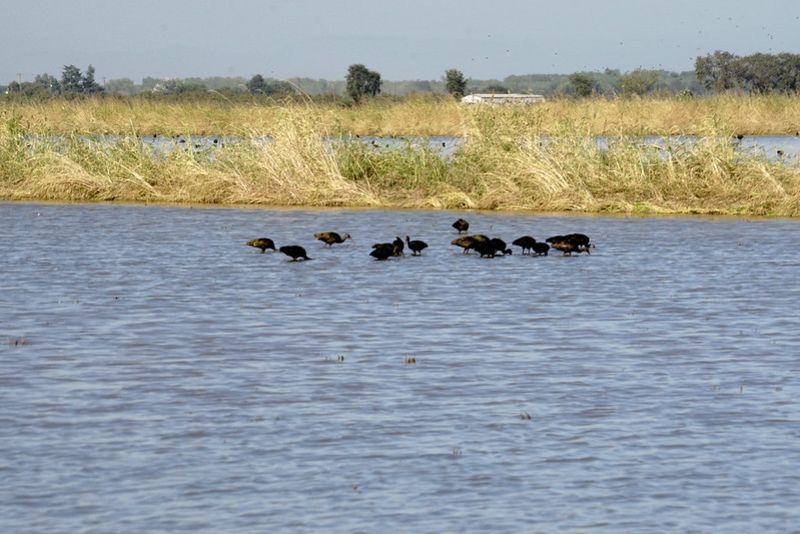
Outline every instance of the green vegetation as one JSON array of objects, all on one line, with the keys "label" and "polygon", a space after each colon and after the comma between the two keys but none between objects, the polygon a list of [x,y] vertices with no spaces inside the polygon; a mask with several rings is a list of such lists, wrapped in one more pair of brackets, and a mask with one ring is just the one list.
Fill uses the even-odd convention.
[{"label": "green vegetation", "polygon": [[741,57],[727,52],[717,51],[712,54],[697,58],[695,62],[695,72],[698,79],[708,91],[719,93],[733,90],[748,93],[762,94],[775,93],[796,94],[800,89],[800,54],[783,53],[779,54],[765,54],[759,53]]},{"label": "green vegetation", "polygon": [[348,69],[346,80],[347,94],[354,102],[359,103],[363,97],[368,96],[374,97],[381,92],[381,77],[379,73],[368,69],[362,64],[352,64]]},{"label": "green vegetation", "polygon": [[445,86],[448,93],[456,98],[462,98],[466,93],[467,82],[462,72],[457,69],[450,69],[446,71],[444,76]]}]

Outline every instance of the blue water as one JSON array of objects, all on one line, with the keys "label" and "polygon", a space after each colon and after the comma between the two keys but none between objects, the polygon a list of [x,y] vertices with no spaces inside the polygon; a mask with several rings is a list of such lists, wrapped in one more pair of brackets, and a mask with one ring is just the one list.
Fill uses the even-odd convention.
[{"label": "blue water", "polygon": [[[427,211],[214,209],[111,205],[0,204],[0,532],[665,532],[790,532],[800,524],[800,356],[800,221],[697,218],[574,217]],[[468,218],[474,231],[506,239],[583,231],[597,244],[591,255],[510,256],[484,260],[450,245],[456,217]],[[368,254],[372,243],[407,235],[429,242],[422,256],[373,261]],[[290,262],[286,256],[245,247],[246,240],[263,236],[305,247],[314,261]],[[354,239],[329,249],[312,238],[320,230],[348,231]]]}]

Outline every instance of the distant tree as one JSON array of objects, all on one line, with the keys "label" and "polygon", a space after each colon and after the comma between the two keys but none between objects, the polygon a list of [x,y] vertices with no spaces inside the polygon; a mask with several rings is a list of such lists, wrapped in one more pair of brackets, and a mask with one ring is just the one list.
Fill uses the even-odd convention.
[{"label": "distant tree", "polygon": [[103,87],[97,84],[95,80],[95,71],[94,67],[90,64],[87,68],[86,73],[82,76],[81,80],[82,92],[89,94],[99,93],[103,91]]},{"label": "distant tree", "polygon": [[259,94],[257,93],[267,94],[268,86],[267,82],[262,75],[256,74],[248,81],[246,85],[248,90],[251,94]]},{"label": "distant tree", "polygon": [[50,94],[58,94],[60,91],[60,84],[57,78],[47,73],[43,73],[35,76],[34,83],[39,85],[46,89]]},{"label": "distant tree", "polygon": [[720,93],[732,89],[736,87],[738,75],[737,70],[738,56],[727,52],[716,50],[715,53],[695,58],[695,73],[697,78],[708,91]]},{"label": "distant tree", "polygon": [[157,85],[162,84],[165,80],[152,77],[143,77],[141,85],[141,89],[144,91],[154,91]]},{"label": "distant tree", "polygon": [[83,77],[79,68],[73,65],[67,65],[63,67],[61,80],[60,82],[61,90],[66,93],[78,93],[83,91]]},{"label": "distant tree", "polygon": [[381,92],[381,77],[378,72],[369,70],[362,64],[352,64],[348,69],[348,73],[346,79],[346,90],[351,99],[357,103],[365,96],[375,96]]},{"label": "distant tree", "polygon": [[596,84],[594,78],[584,73],[575,73],[569,76],[569,82],[575,94],[580,97],[586,97],[590,96],[595,92]]},{"label": "distant tree", "polygon": [[659,74],[653,70],[636,69],[620,77],[619,83],[622,94],[627,95],[637,95],[642,96],[652,91],[656,86],[659,80]]},{"label": "distant tree", "polygon": [[12,81],[7,88],[8,93],[17,93],[21,92],[21,85],[16,81]]},{"label": "distant tree", "polygon": [[467,82],[462,72],[457,69],[450,69],[445,72],[444,80],[447,92],[456,98],[460,98],[464,96],[466,92]]}]

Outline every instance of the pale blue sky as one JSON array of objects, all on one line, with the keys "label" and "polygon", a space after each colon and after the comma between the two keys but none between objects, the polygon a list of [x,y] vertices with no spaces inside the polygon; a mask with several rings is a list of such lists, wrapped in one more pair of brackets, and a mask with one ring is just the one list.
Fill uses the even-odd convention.
[{"label": "pale blue sky", "polygon": [[249,77],[257,73],[279,78],[297,76],[343,80],[349,64],[362,62],[386,79],[439,79],[447,68],[459,68],[469,77],[483,79],[530,73],[567,73],[611,67],[626,71],[637,67],[692,70],[694,57],[720,49],[742,55],[758,52],[776,53],[784,51],[800,53],[800,0],[673,0],[651,1],[625,0],[527,0],[212,0],[0,0],[0,83],[9,83],[21,73],[24,81],[43,71],[58,76],[64,64],[74,64],[83,70],[90,63],[95,66],[97,79],[128,77],[139,83],[142,77],[239,76]]}]

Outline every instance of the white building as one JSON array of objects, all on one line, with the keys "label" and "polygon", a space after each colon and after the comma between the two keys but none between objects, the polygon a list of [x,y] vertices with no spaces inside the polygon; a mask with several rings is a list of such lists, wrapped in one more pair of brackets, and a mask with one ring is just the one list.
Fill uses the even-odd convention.
[{"label": "white building", "polygon": [[463,97],[461,101],[465,104],[486,104],[495,105],[518,104],[532,104],[545,102],[545,98],[541,95],[529,94],[519,94],[515,93],[505,94],[500,94],[484,93],[482,94],[473,94]]}]

